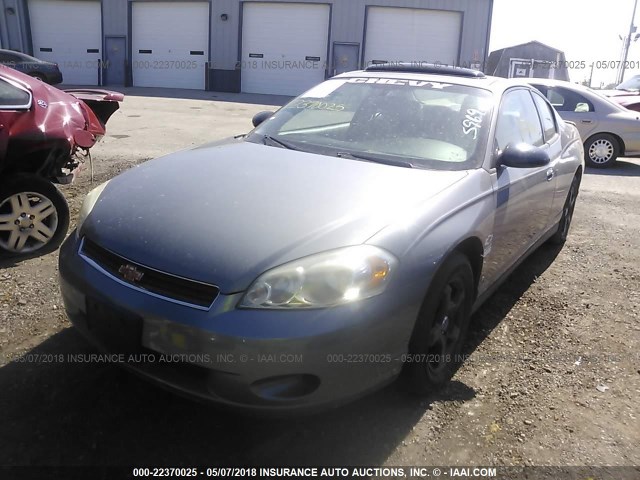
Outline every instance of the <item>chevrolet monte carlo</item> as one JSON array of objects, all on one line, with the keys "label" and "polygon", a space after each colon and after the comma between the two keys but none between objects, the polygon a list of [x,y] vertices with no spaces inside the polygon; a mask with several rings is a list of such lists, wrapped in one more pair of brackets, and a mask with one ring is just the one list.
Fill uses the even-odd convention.
[{"label": "chevrolet monte carlo", "polygon": [[60,254],[61,289],[67,313],[75,326],[103,352],[145,355],[155,361],[130,361],[125,367],[179,393],[233,407],[255,411],[304,411],[341,403],[382,387],[403,373],[415,392],[428,392],[447,383],[456,370],[472,313],[525,257],[544,242],[563,243],[567,237],[584,167],[583,147],[576,127],[563,121],[542,94],[524,82],[487,77],[475,71],[449,67],[401,65],[378,65],[333,77],[274,112],[256,114],[251,133],[156,159],[126,172],[93,190],[86,198],[74,233],[65,241]]}]

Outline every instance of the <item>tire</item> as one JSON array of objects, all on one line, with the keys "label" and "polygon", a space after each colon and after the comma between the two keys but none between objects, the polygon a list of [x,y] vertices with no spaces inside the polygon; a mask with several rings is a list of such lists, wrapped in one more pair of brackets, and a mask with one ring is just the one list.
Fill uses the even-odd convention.
[{"label": "tire", "polygon": [[570,187],[563,209],[563,213],[558,225],[558,229],[554,235],[549,238],[548,243],[555,245],[562,245],[566,242],[570,228],[581,181],[580,175],[576,174]]},{"label": "tire", "polygon": [[620,146],[618,140],[611,135],[602,133],[604,134],[597,134],[589,138],[584,145],[585,157],[585,161],[588,166],[596,168],[608,168],[614,164],[620,154]]},{"label": "tire", "polygon": [[447,383],[455,373],[462,360],[461,353],[469,324],[474,297],[474,278],[472,268],[466,256],[456,252],[449,257],[436,273],[418,316],[409,346],[409,356],[405,366],[406,373],[405,377],[409,384],[409,389],[413,392],[421,395],[438,389]]},{"label": "tire", "polygon": [[63,195],[53,184],[43,178],[32,175],[19,175],[9,178],[0,184],[0,255],[13,257],[45,253],[55,250],[63,241],[68,230],[69,224],[69,207]]}]

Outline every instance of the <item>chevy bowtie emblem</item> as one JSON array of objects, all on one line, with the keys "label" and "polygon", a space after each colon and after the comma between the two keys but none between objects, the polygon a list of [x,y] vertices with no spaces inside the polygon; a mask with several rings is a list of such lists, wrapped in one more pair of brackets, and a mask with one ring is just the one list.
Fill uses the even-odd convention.
[{"label": "chevy bowtie emblem", "polygon": [[144,277],[144,273],[138,270],[136,266],[128,264],[119,266],[118,272],[122,275],[123,279],[131,283],[135,283],[140,281]]}]

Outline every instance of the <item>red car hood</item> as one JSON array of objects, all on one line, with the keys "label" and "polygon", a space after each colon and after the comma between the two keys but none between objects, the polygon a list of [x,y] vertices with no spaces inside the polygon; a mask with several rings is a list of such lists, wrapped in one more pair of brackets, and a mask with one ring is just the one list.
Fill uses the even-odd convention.
[{"label": "red car hood", "polygon": [[632,110],[639,110],[635,107],[640,103],[640,92],[636,91],[617,90],[613,89],[614,90],[600,90],[597,92],[609,98],[616,103],[629,109],[630,105]]}]

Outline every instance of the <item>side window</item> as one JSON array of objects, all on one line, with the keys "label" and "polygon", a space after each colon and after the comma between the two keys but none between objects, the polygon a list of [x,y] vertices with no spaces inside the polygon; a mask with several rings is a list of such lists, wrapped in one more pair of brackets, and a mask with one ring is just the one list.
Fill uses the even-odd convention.
[{"label": "side window", "polygon": [[550,87],[547,91],[547,97],[551,104],[555,107],[558,112],[593,112],[594,110],[593,104],[586,98],[578,93],[561,87]]},{"label": "side window", "polygon": [[532,95],[540,116],[544,133],[544,140],[547,142],[556,135],[557,131],[555,116],[551,108],[545,100],[541,96],[532,91]]},{"label": "side window", "polygon": [[564,111],[565,98],[559,93],[553,89],[548,89],[546,94],[547,98],[552,105],[559,111]]},{"label": "side window", "polygon": [[1,79],[0,80],[0,109],[6,109],[23,108],[28,106],[30,101],[30,94],[24,90],[20,89]]},{"label": "side window", "polygon": [[507,92],[503,98],[498,115],[496,130],[496,141],[498,149],[502,150],[509,144],[524,143],[535,146],[541,146],[545,143],[542,129],[539,117],[534,103],[528,90],[516,90]]}]

